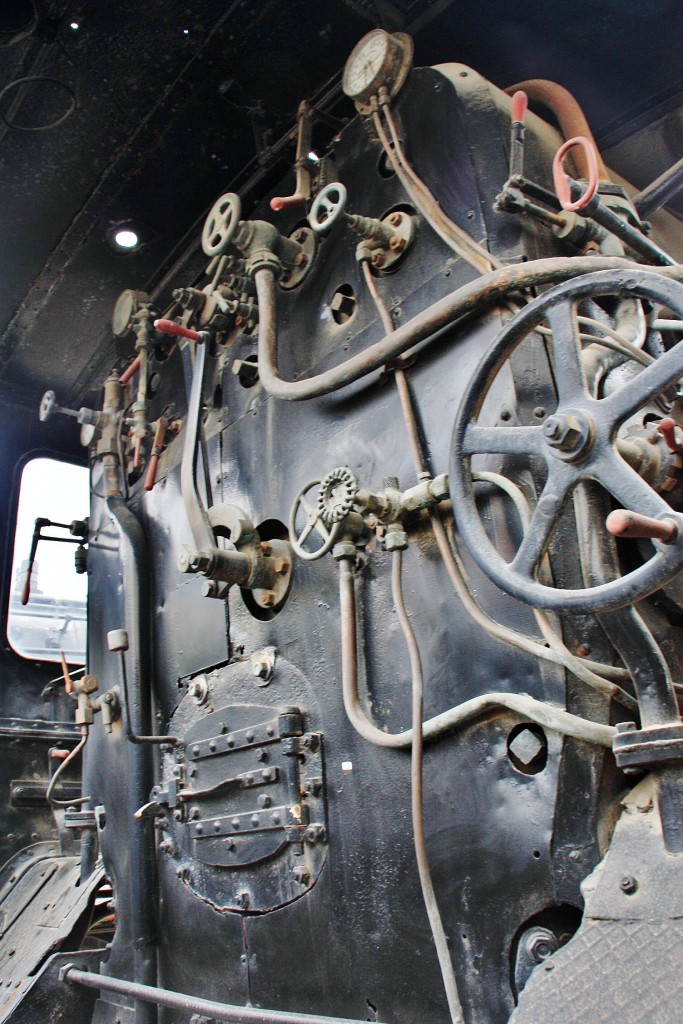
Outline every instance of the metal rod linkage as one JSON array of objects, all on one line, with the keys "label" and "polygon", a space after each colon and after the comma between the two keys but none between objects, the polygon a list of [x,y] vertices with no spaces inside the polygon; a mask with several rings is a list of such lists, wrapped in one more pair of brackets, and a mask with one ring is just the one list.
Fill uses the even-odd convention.
[{"label": "metal rod linkage", "polygon": [[342,1018],[257,1008],[249,1006],[240,1006],[221,1003],[168,990],[114,978],[92,972],[83,971],[67,964],[60,973],[60,980],[79,984],[87,987],[121,994],[169,1008],[200,1015],[216,1021],[238,1022],[238,1024],[365,1024],[360,1021]]}]

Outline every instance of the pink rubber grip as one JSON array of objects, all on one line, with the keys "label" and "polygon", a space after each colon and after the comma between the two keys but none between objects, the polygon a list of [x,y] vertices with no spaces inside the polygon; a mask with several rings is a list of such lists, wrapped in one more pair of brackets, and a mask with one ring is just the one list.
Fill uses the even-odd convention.
[{"label": "pink rubber grip", "polygon": [[518,90],[512,95],[511,112],[511,119],[513,123],[524,123],[526,113],[528,106],[528,95],[522,90]]}]

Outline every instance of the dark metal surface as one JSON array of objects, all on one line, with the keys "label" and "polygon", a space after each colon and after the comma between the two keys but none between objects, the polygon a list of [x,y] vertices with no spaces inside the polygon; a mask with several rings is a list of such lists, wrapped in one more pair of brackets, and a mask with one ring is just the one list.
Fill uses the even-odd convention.
[{"label": "dark metal surface", "polygon": [[[108,734],[97,716],[83,753],[83,788],[93,810],[53,818],[42,808],[41,830],[84,833],[78,875],[86,879],[97,845],[116,900],[113,933],[99,972],[73,969],[63,981],[44,975],[58,995],[58,1012],[95,1024],[153,1021],[187,1024],[188,1016],[301,1024],[370,1020],[402,1024],[447,1019],[446,1001],[412,847],[410,751],[375,747],[356,732],[344,713],[340,665],[342,630],[334,559],[298,560],[278,603],[258,604],[247,590],[180,574],[177,555],[196,527],[226,555],[232,542],[224,522],[204,518],[204,509],[242,508],[264,544],[286,543],[290,509],[305,482],[344,465],[366,492],[415,485],[414,443],[401,418],[412,395],[425,473],[443,474],[451,459],[450,430],[461,403],[474,413],[481,361],[491,371],[510,289],[587,273],[602,257],[566,258],[558,240],[527,218],[493,210],[508,173],[509,101],[463,64],[412,71],[392,110],[408,157],[453,222],[507,266],[483,280],[434,233],[409,200],[372,131],[329,92],[319,126],[319,181],[343,180],[353,215],[381,220],[398,210],[416,227],[409,251],[388,272],[367,269],[388,314],[380,317],[356,257],[357,238],[341,219],[320,242],[306,273],[282,286],[259,276],[260,327],[203,313],[214,337],[202,346],[194,391],[190,348],[153,345],[143,458],[150,457],[154,421],[184,417],[185,437],[175,435],[158,455],[157,480],[148,492],[143,471],[123,466],[120,497],[102,497],[109,485],[91,448],[93,504],[89,540],[89,671],[128,706]],[[0,349],[7,380],[21,377],[78,288],[94,298],[81,317],[66,319],[73,359],[57,361],[56,383],[79,395],[133,355],[133,338],[95,331],[96,345],[80,343],[109,317],[112,290],[150,287],[156,309],[195,324],[192,307],[171,306],[175,288],[197,299],[212,280],[198,246],[202,218],[179,248],[180,233],[223,191],[252,129],[259,149],[258,188],[242,197],[246,216],[264,218],[287,240],[302,227],[305,210],[292,206],[273,215],[267,199],[290,192],[291,176],[281,181],[289,143],[273,150],[265,128],[288,130],[288,102],[335,70],[352,22],[338,6],[297,2],[282,20],[275,4],[230,6],[215,20],[193,11],[202,41],[167,94],[154,68],[129,113],[135,145],[108,170],[30,290],[52,289],[16,311]],[[648,807],[649,836],[624,851],[618,837],[599,869],[583,927],[581,884],[608,850],[623,780],[610,753],[498,707],[424,745],[426,850],[467,1024],[505,1024],[523,987],[519,1015],[539,985],[546,941],[584,966],[584,938],[595,923],[629,931],[623,918],[640,905],[643,923],[666,889],[681,893],[677,859],[665,852]],[[493,637],[481,626],[484,614],[541,644],[541,628],[530,608],[499,590],[474,550],[461,555],[481,617],[455,596],[428,514],[416,507],[399,524],[410,542],[404,558],[405,611],[423,662],[426,719],[495,690],[541,700],[605,726],[627,713],[556,664]],[[391,554],[380,524],[361,523],[364,550],[344,568],[355,601],[361,710],[385,737],[411,726],[411,669],[391,590]],[[499,433],[539,431],[576,376],[577,350],[556,345],[555,361],[533,340],[516,351],[489,398]],[[46,670],[24,665],[3,703],[8,781],[44,778],[45,746],[69,714],[58,700],[43,724],[38,686]],[[178,201],[180,208],[130,260],[100,253],[97,226],[111,199],[133,195],[152,218]],[[604,661],[628,687],[608,634],[593,617],[576,614],[550,621],[573,656]],[[682,373],[677,347],[600,402],[613,411],[601,442],[608,446],[625,397],[648,399]],[[136,10],[130,39],[117,41],[112,66],[144,44],[158,57],[180,14]],[[520,536],[507,496],[482,487],[483,541],[510,553]],[[558,524],[551,573],[561,595],[581,585],[576,529],[568,513]],[[628,287],[680,311],[681,286],[616,260],[599,264],[624,272],[605,289]],[[557,135],[531,118],[526,131],[525,172],[544,196]],[[662,814],[681,798],[676,768],[662,772],[657,791]],[[106,649],[107,632],[129,632],[127,688],[120,686],[119,653]],[[542,486],[540,458],[511,474],[532,501]],[[216,83],[243,123],[231,130],[217,110]],[[26,842],[40,815],[25,807],[21,836],[3,839],[9,849]],[[9,439],[8,467],[26,448],[30,419]],[[631,969],[632,947],[618,939],[612,977]],[[638,692],[671,711],[650,671]],[[267,360],[251,373],[258,343],[288,386],[274,385]],[[127,462],[126,442],[108,437],[106,456]],[[580,430],[561,455],[587,450],[590,432]],[[538,8],[527,26],[537,40],[549,11]],[[132,744],[125,723],[137,734],[158,734],[160,744]],[[565,304],[586,285],[569,281],[556,292]],[[472,35],[473,13],[458,11],[464,40]],[[416,4],[396,3],[381,7],[418,18]],[[652,489],[632,472],[634,503]],[[398,394],[389,360],[404,352]],[[131,399],[117,427],[125,436],[134,415]],[[244,280],[243,308],[254,306],[254,282]],[[293,50],[279,66],[272,56],[289,38]],[[495,470],[510,468],[500,453],[485,449]],[[548,1003],[563,998],[563,986],[547,982]],[[454,527],[447,501],[439,511],[448,536]],[[629,640],[647,669],[642,633]],[[177,67],[183,44],[176,39],[167,66]],[[148,167],[165,182],[151,197]],[[129,139],[119,120],[101,130]],[[81,997],[88,990],[102,992],[93,1009]],[[428,46],[451,47],[438,39],[438,18]],[[520,63],[508,41],[506,69]],[[63,282],[54,276],[63,257],[69,270]],[[533,1003],[524,1023],[545,1018]],[[0,826],[12,822],[12,807],[1,809]],[[139,114],[154,93],[147,121]]]}]

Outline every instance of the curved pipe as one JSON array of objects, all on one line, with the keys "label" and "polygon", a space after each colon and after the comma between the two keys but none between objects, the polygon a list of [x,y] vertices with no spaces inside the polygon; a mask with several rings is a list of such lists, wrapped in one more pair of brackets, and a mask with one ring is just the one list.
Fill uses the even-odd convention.
[{"label": "curved pipe", "polygon": [[[488,713],[506,709],[542,726],[565,735],[611,749],[614,728],[586,720],[523,694],[493,692],[469,700],[423,723],[422,735],[424,740],[429,740],[453,729],[460,728]],[[396,734],[387,733],[375,726],[361,709],[358,692],[356,616],[354,583],[352,564],[347,560],[340,560],[339,576],[341,619],[342,688],[345,711],[351,724],[362,737],[377,746],[398,749],[411,747],[413,738],[413,729]]]},{"label": "curved pipe", "polygon": [[[528,99],[546,106],[556,117],[565,140],[579,135],[587,138],[594,146],[598,162],[598,173],[601,181],[610,181],[609,173],[596,145],[594,137],[584,113],[577,100],[566,88],[552,81],[540,79],[532,79],[509,86],[503,91],[510,96],[522,89],[527,95]],[[584,152],[575,152],[574,157],[578,172],[582,178],[588,178],[588,166]]]},{"label": "curved pipe", "polygon": [[[272,271],[267,266],[256,270],[255,277],[259,309],[258,364],[260,382],[268,393],[283,400],[297,401],[320,397],[338,390],[383,367],[421,342],[433,337],[462,318],[499,304],[511,291],[556,283],[598,270],[632,269],[640,265],[619,257],[552,257],[504,267],[468,283],[438,301],[394,331],[337,366],[311,377],[295,381],[285,381],[279,375],[277,363],[276,287]],[[648,269],[679,279],[683,278],[683,267]]]},{"label": "curved pipe", "polygon": [[[148,642],[149,574],[146,544],[141,524],[119,495],[107,498],[106,505],[119,533],[125,608],[125,620],[130,642],[129,654],[131,666],[127,717],[135,734],[151,734],[150,669],[150,654]],[[156,882],[154,833],[151,821],[143,820],[131,827],[129,852],[130,860],[132,936],[134,955],[134,980],[142,985],[156,985]],[[148,801],[153,781],[151,748],[144,745],[131,745],[127,751],[127,794],[128,818],[133,823],[135,811]],[[135,1024],[156,1024],[156,1008],[145,1002],[136,999]]]}]

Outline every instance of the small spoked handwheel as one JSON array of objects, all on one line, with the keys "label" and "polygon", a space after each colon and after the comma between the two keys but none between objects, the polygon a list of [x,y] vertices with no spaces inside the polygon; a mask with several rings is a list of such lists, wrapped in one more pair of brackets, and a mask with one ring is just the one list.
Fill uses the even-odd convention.
[{"label": "small spoked handwheel", "polygon": [[[314,560],[323,556],[331,550],[340,533],[342,525],[341,521],[333,522],[329,527],[324,520],[324,514],[319,505],[319,495],[311,496],[313,489],[319,489],[323,481],[319,477],[308,482],[298,493],[292,505],[289,524],[289,540],[294,551],[302,560]],[[311,547],[310,542],[315,542],[319,546]]]},{"label": "small spoked handwheel", "polygon": [[[600,271],[557,286],[529,304],[508,323],[481,362],[465,390],[454,427],[449,480],[458,532],[475,562],[503,591],[533,606],[559,612],[600,612],[620,607],[653,593],[683,567],[683,518],[621,457],[616,444],[618,427],[683,376],[683,340],[606,397],[599,400],[589,392],[583,369],[576,305],[581,299],[610,296],[646,299],[668,308],[683,319],[683,286],[651,271]],[[668,542],[653,541],[655,553],[648,561],[618,579],[583,589],[558,589],[539,583],[536,577],[555,528],[573,490],[584,481],[597,481],[623,508],[652,520],[665,520],[675,525]],[[518,550],[508,563],[490,542],[478,512],[472,478],[471,458],[487,453],[540,459],[546,462],[547,477]],[[498,372],[520,343],[544,323],[551,331],[550,347],[557,398],[557,410],[538,426],[488,426],[478,423],[480,410]]]},{"label": "small spoked handwheel", "polygon": [[217,200],[210,211],[205,221],[202,233],[202,249],[207,256],[213,257],[224,253],[229,246],[237,230],[241,217],[241,202],[239,196],[234,193],[226,193]]},{"label": "small spoked handwheel", "polygon": [[347,199],[347,191],[344,185],[338,182],[332,182],[322,189],[313,202],[308,218],[309,225],[318,234],[324,234],[330,230],[344,212]]}]

